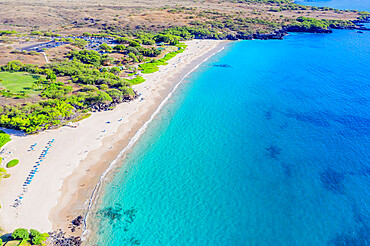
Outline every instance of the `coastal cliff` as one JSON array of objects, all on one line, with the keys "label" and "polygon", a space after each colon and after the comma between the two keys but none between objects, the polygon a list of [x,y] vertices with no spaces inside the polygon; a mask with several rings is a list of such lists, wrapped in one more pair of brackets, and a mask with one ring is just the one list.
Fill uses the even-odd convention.
[{"label": "coastal cliff", "polygon": [[329,22],[321,21],[318,23],[308,25],[304,22],[308,19],[303,17],[302,20],[304,21],[295,23],[289,26],[286,26],[278,30],[268,33],[261,33],[258,31],[252,34],[240,32],[236,34],[228,34],[225,38],[229,40],[247,40],[258,39],[262,40],[277,39],[282,39],[290,32],[313,33],[332,33],[334,28],[335,29],[360,30],[365,31],[369,31],[370,29],[364,26],[363,23],[366,23],[370,21],[369,17],[361,20],[357,20],[349,22]]}]

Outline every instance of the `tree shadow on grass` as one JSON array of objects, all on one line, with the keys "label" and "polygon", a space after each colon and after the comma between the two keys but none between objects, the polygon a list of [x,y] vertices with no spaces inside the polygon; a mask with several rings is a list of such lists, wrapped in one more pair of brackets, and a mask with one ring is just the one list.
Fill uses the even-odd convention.
[{"label": "tree shadow on grass", "polygon": [[0,131],[1,130],[10,135],[24,137],[28,135],[22,131],[13,129],[9,129],[2,127],[0,127]]},{"label": "tree shadow on grass", "polygon": [[39,75],[31,74],[30,76],[34,79],[39,79],[40,76]]}]

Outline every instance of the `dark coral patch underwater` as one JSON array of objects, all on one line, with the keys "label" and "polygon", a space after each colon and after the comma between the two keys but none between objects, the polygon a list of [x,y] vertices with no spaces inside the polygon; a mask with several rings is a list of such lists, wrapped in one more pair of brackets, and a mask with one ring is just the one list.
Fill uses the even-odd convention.
[{"label": "dark coral patch underwater", "polygon": [[320,174],[320,178],[324,188],[335,193],[344,194],[345,191],[344,186],[344,174],[336,171],[330,168],[329,168],[324,171],[324,172]]},{"label": "dark coral patch underwater", "polygon": [[269,147],[264,149],[267,151],[266,155],[271,158],[273,159],[277,159],[280,154],[281,154],[281,150],[283,150],[279,147],[274,145],[272,145]]}]

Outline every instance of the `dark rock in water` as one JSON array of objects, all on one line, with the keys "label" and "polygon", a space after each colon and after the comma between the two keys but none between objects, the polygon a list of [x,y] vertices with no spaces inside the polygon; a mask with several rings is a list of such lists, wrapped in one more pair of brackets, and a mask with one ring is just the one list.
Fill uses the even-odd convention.
[{"label": "dark rock in water", "polygon": [[364,27],[360,27],[359,30],[368,31],[370,31],[370,28]]},{"label": "dark rock in water", "polygon": [[125,222],[129,223],[133,223],[135,219],[136,215],[136,211],[137,213],[136,209],[132,208],[132,209],[127,210],[124,212],[125,218]]},{"label": "dark rock in water", "polygon": [[357,33],[364,33],[361,31],[357,31]]},{"label": "dark rock in water", "polygon": [[253,39],[269,40],[270,39],[283,39],[283,37],[287,35],[287,31],[285,30],[279,30],[269,33],[264,33],[262,34],[258,32],[253,34]]},{"label": "dark rock in water", "polygon": [[330,123],[329,122],[326,118],[327,118],[327,115],[325,113],[321,112],[300,113],[298,113],[300,112],[292,112],[288,113],[285,113],[286,116],[290,118],[294,118],[299,121],[304,122],[310,123],[317,126],[324,127],[330,127]]},{"label": "dark rock in water", "polygon": [[333,170],[329,168],[330,169],[326,169],[323,173],[320,174],[321,181],[325,189],[326,189],[335,193],[342,194],[344,194],[344,186],[343,181],[344,183],[344,177],[343,173],[338,172]]},{"label": "dark rock in water", "polygon": [[[370,223],[370,217],[365,214],[367,210],[366,208],[361,208],[357,205],[355,201],[353,200],[351,205],[353,213],[353,217],[356,223],[365,227],[370,227],[369,221]],[[370,231],[370,228],[369,229]]]},{"label": "dark rock in water", "polygon": [[286,28],[285,31],[290,32],[300,32],[317,33],[332,33],[332,30],[330,29],[326,29],[317,27],[313,27],[307,28],[303,26],[295,25],[293,25]]},{"label": "dark rock in water", "polygon": [[292,170],[291,166],[286,163],[282,163],[281,165],[283,169],[283,171],[286,177],[292,177]]},{"label": "dark rock in water", "polygon": [[98,215],[99,215],[107,219],[108,219],[113,222],[113,221],[117,221],[121,220],[122,216],[122,209],[123,211],[121,204],[115,204],[115,206],[114,207],[110,207],[104,208],[98,211]]},{"label": "dark rock in water", "polygon": [[239,32],[236,34],[230,34],[226,36],[226,39],[231,40],[239,40],[237,39],[246,40],[259,39],[263,40],[274,39],[283,39],[287,34],[287,32],[283,29],[279,29],[281,30],[276,30],[270,33],[261,33],[257,32],[252,34],[250,33],[243,32]]},{"label": "dark rock in water", "polygon": [[[259,39],[261,40],[278,39],[282,39],[285,37],[284,36],[288,35],[288,32],[294,32],[317,33],[332,33],[332,29],[328,28],[313,27],[307,28],[303,26],[295,25],[293,25],[288,27],[273,31],[269,33],[262,33],[258,32],[254,33],[250,33],[241,31],[235,34],[228,34],[225,38],[225,39],[230,40],[240,40],[238,39],[245,40]],[[355,29],[366,30],[359,27],[355,24],[353,26],[347,27],[336,26],[332,26],[332,28],[339,29]],[[212,38],[210,37],[197,37],[197,36],[194,38]]]},{"label": "dark rock in water", "polygon": [[353,171],[347,172],[344,174],[349,175],[361,176],[370,177],[370,169],[363,169],[365,170]]},{"label": "dark rock in water", "polygon": [[354,231],[351,230],[350,232],[338,234],[336,236],[334,239],[328,242],[328,245],[339,246],[361,246],[370,245],[370,233],[367,227],[362,227]]},{"label": "dark rock in water", "polygon": [[370,169],[367,169],[363,171],[359,174],[361,175],[365,175],[364,176],[370,177]]},{"label": "dark rock in water", "polygon": [[341,124],[347,128],[355,131],[361,134],[366,135],[370,135],[370,119],[367,118],[354,115],[331,115],[332,120]]},{"label": "dark rock in water", "polygon": [[77,227],[81,226],[83,223],[83,217],[80,215],[77,217],[73,220],[72,219],[71,225],[70,225],[67,227],[71,229],[71,232],[75,232]]},{"label": "dark rock in water", "polygon": [[83,222],[83,217],[80,215],[72,221],[72,224],[75,226],[80,226]]},{"label": "dark rock in water", "polygon": [[122,229],[124,231],[128,231],[130,227],[130,226],[134,221],[136,216],[137,210],[133,208],[127,210],[123,210],[121,204],[116,204],[112,207],[110,207],[104,208],[98,211],[97,214],[99,218],[104,220],[108,220],[110,225],[114,227],[118,227]]},{"label": "dark rock in water", "polygon": [[267,156],[273,159],[277,159],[278,155],[280,155],[281,151],[281,150],[282,149],[277,146],[271,145],[270,147],[266,148],[265,148],[267,152]]},{"label": "dark rock in water", "polygon": [[282,129],[284,129],[288,127],[288,123],[286,122],[285,122],[279,127]]},{"label": "dark rock in water", "polygon": [[353,115],[338,115],[334,113],[330,112],[321,111],[317,112],[307,112],[303,113],[291,111],[283,114],[290,118],[294,118],[299,121],[310,123],[317,126],[326,127],[330,127],[332,122],[338,123],[342,125],[353,132],[364,135],[370,135],[370,120],[369,118]]},{"label": "dark rock in water", "polygon": [[266,120],[270,120],[272,117],[272,112],[270,111],[264,111],[264,116]]},{"label": "dark rock in water", "polygon": [[211,66],[216,67],[227,68],[231,68],[231,66],[227,64],[214,64]]}]

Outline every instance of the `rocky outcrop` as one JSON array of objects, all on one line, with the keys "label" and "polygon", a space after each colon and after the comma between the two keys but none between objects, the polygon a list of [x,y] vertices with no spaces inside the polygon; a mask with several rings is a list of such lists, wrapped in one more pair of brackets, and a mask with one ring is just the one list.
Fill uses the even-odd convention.
[{"label": "rocky outcrop", "polygon": [[332,33],[332,30],[330,29],[326,29],[318,27],[312,27],[308,29],[306,27],[293,25],[292,26],[286,27],[285,30],[287,32],[298,32],[315,33]]},{"label": "rocky outcrop", "polygon": [[263,40],[274,39],[283,39],[287,34],[288,33],[284,30],[283,29],[279,30],[276,30],[270,33],[263,33],[257,32],[252,34],[240,32],[236,34],[230,34],[226,36],[226,39],[231,40],[246,40],[259,39]]},{"label": "rocky outcrop", "polygon": [[80,237],[69,237],[64,234],[66,233],[60,230],[59,230],[48,234],[50,235],[49,236],[48,241],[47,240],[48,245],[59,246],[80,246],[82,243],[82,241]]},{"label": "rocky outcrop", "polygon": [[[324,28],[316,25],[307,25],[293,24],[290,26],[283,27],[282,29],[278,30],[268,33],[264,33],[256,32],[252,34],[245,32],[241,32],[233,33],[226,35],[225,39],[230,40],[247,40],[258,39],[262,40],[277,39],[282,39],[290,32],[316,33],[333,33],[332,29],[344,29],[365,31],[369,31],[370,29],[361,24],[365,22],[370,22],[370,16],[363,20],[352,21],[353,24],[347,22],[343,23],[332,23],[328,28]],[[211,37],[203,36],[201,37],[195,37],[197,38],[206,39]]]},{"label": "rocky outcrop", "polygon": [[72,221],[70,226],[69,227],[71,230],[71,232],[75,232],[76,228],[78,229],[82,229],[80,228],[83,224],[83,217],[80,215],[73,220]]},{"label": "rocky outcrop", "polygon": [[265,34],[261,34],[258,32],[257,31],[254,35],[253,33],[253,39],[260,39],[264,40],[273,39],[282,39],[287,35],[287,31],[283,30],[279,30],[269,33]]}]

